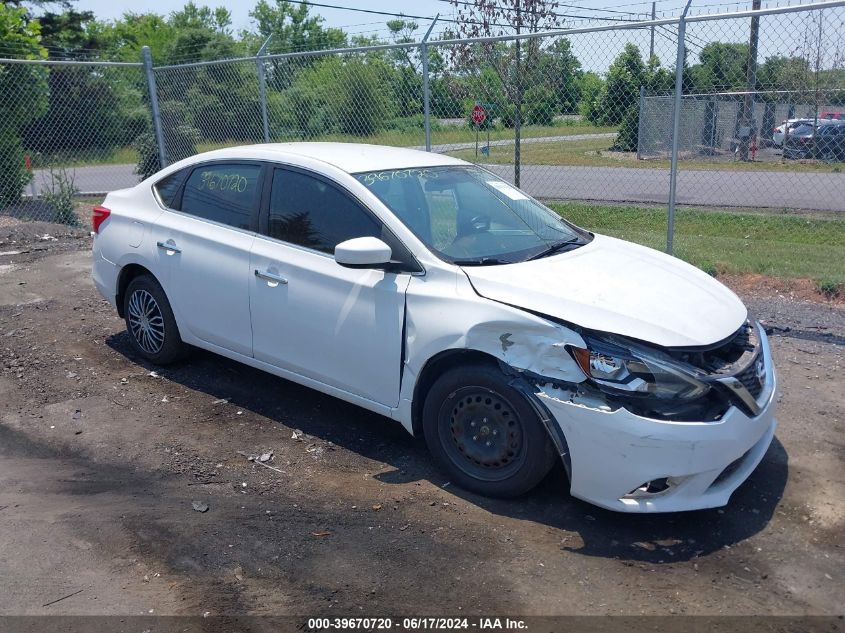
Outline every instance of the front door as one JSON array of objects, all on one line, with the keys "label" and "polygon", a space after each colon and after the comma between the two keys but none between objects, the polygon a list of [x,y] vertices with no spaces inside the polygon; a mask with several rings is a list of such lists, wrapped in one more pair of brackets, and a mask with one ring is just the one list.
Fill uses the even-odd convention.
[{"label": "front door", "polygon": [[255,358],[327,385],[387,406],[397,406],[399,397],[405,292],[410,280],[410,274],[367,269],[349,269],[337,264],[333,257],[334,245],[353,237],[372,236],[383,238],[383,227],[377,219],[339,187],[315,175],[297,170],[277,168],[273,173],[265,226],[253,245],[250,269],[252,323]]}]

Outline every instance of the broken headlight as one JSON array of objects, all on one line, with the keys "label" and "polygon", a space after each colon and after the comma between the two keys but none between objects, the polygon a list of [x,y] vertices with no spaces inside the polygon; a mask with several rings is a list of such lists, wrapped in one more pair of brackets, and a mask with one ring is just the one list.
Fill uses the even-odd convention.
[{"label": "broken headlight", "polygon": [[591,336],[584,336],[588,348],[569,347],[571,354],[584,373],[602,390],[615,395],[650,396],[662,399],[676,399],[691,400],[701,397],[709,391],[710,385],[697,378],[694,368],[681,365],[659,351],[614,337],[602,338]]}]

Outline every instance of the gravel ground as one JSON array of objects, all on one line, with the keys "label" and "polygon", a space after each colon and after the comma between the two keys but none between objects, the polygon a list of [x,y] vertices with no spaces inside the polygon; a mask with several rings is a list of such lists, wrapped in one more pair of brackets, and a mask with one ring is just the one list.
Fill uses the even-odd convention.
[{"label": "gravel ground", "polygon": [[[782,390],[777,437],[763,462],[726,508],[678,515],[626,516],[603,511],[568,497],[563,470],[557,468],[535,492],[517,501],[495,501],[456,490],[432,465],[424,447],[393,422],[302,387],[203,352],[166,371],[145,365],[132,355],[122,322],[96,293],[89,276],[89,241],[84,231],[24,223],[0,229],[0,539],[0,614],[297,614],[302,615],[469,614],[841,614],[845,600],[845,468],[845,378],[842,374],[845,312],[841,306],[748,294],[749,307],[770,326]],[[249,461],[243,454],[273,452],[266,466]]]}]

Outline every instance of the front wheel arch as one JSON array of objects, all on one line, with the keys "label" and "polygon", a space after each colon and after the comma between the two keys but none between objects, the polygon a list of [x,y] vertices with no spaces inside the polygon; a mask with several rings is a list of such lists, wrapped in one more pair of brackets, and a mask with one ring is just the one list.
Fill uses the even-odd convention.
[{"label": "front wheel arch", "polygon": [[560,426],[535,392],[534,388],[522,373],[506,364],[493,355],[473,349],[460,348],[445,350],[437,354],[428,360],[420,373],[415,385],[412,404],[412,430],[415,437],[423,437],[423,406],[428,393],[438,376],[455,367],[484,364],[498,367],[506,375],[510,378],[510,384],[522,394],[542,423],[562,462],[568,478],[571,480],[571,457],[566,438]]}]

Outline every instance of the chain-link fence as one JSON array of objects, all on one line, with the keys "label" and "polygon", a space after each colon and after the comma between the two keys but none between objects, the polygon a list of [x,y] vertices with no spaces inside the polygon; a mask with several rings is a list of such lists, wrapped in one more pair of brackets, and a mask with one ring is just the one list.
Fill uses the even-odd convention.
[{"label": "chain-link fence", "polygon": [[551,32],[469,39],[446,35],[413,43],[279,54],[259,53],[258,57],[154,67],[148,57],[137,64],[60,64],[0,60],[0,103],[12,113],[0,135],[0,201],[6,215],[56,220],[55,195],[70,187],[79,198],[129,186],[168,163],[201,151],[244,143],[300,141],[347,141],[413,147],[453,155],[487,167],[586,227],[667,249],[713,272],[748,272],[816,278],[820,284],[845,282],[845,113],[845,0],[808,5],[603,25]]}]

